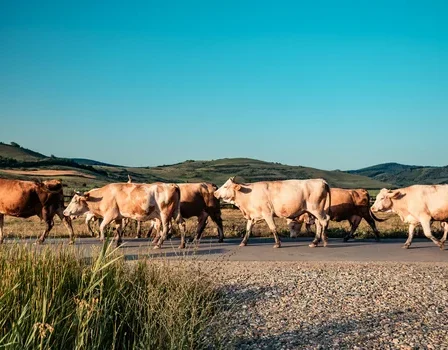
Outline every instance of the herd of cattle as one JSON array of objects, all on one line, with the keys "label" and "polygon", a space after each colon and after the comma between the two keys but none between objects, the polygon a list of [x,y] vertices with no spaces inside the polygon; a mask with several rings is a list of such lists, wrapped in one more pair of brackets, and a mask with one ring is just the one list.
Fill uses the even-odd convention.
[{"label": "herd of cattle", "polygon": [[[371,208],[369,193],[363,189],[347,189],[331,188],[323,179],[271,181],[250,183],[238,183],[231,177],[220,188],[210,183],[171,184],[167,183],[137,184],[130,180],[126,183],[114,183],[82,193],[76,193],[65,209],[62,182],[55,180],[40,182],[0,179],[0,244],[4,239],[4,215],[26,218],[37,215],[47,224],[37,242],[42,244],[53,226],[53,219],[56,214],[63,221],[69,232],[70,243],[74,243],[74,234],[71,219],[82,215],[100,220],[100,239],[105,240],[105,228],[113,221],[116,227],[116,245],[122,244],[123,222],[132,218],[139,223],[150,221],[157,232],[153,241],[154,248],[160,248],[167,237],[173,220],[180,226],[181,238],[180,248],[185,248],[186,218],[197,217],[198,223],[194,240],[199,242],[209,217],[217,225],[219,242],[223,242],[224,234],[220,206],[220,200],[237,206],[247,221],[246,232],[240,246],[246,246],[254,224],[264,219],[275,238],[274,248],[279,248],[281,244],[274,221],[275,217],[286,218],[291,237],[296,237],[304,222],[309,233],[311,225],[316,225],[315,237],[309,247],[316,247],[320,242],[327,246],[326,231],[330,220],[335,221],[349,220],[351,227],[350,231],[344,238],[344,242],[351,238],[360,223],[364,218],[379,239],[375,221],[384,221],[374,216],[375,212],[393,212],[399,215],[402,221],[409,224],[409,235],[404,247],[408,249],[411,244],[415,227],[421,225],[426,236],[443,250],[448,232],[448,185],[417,185],[394,190],[381,189]],[[444,233],[440,241],[431,234],[432,221],[441,221]]]}]

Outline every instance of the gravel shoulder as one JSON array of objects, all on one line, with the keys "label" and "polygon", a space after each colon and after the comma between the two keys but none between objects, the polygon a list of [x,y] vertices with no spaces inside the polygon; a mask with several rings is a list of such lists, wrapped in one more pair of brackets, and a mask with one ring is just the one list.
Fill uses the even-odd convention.
[{"label": "gravel shoulder", "polygon": [[348,262],[210,262],[200,263],[219,284],[225,296],[226,311],[221,316],[226,320],[225,327],[220,328],[223,348],[248,349],[325,349],[331,348],[362,349],[448,349],[448,263],[416,263],[374,262],[370,263]]}]

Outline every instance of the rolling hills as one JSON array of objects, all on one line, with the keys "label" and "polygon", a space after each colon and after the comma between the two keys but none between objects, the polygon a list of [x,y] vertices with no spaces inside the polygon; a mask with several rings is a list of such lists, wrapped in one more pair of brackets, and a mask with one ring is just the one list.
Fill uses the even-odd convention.
[{"label": "rolling hills", "polygon": [[67,159],[44,155],[16,145],[8,145],[0,143],[0,176],[10,178],[29,179],[44,178],[51,176],[62,179],[69,188],[91,188],[111,182],[120,182],[127,181],[128,174],[132,176],[134,182],[192,182],[209,181],[219,185],[225,182],[230,176],[237,176],[240,181],[251,182],[265,180],[273,180],[319,178],[325,178],[330,185],[339,187],[377,189],[391,184],[361,175],[338,171],[329,171],[299,166],[293,166],[246,158],[230,158],[206,161],[199,161],[189,160],[176,164],[151,167],[127,167],[112,165],[93,160],[82,158]]},{"label": "rolling hills", "polygon": [[409,186],[413,184],[448,184],[448,166],[441,167],[425,166],[406,165],[395,163],[385,163],[357,170],[348,171],[348,173],[364,176],[380,181],[393,184],[398,187],[402,187]]}]

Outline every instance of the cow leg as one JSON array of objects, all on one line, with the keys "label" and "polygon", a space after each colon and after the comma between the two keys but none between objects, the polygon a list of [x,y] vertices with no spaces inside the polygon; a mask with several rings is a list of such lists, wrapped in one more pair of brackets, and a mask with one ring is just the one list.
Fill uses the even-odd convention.
[{"label": "cow leg", "polygon": [[354,233],[358,227],[361,221],[362,221],[362,217],[355,215],[351,217],[350,217],[348,221],[349,221],[351,228],[348,234],[347,233],[343,240],[345,242],[346,242],[350,239],[354,239]]},{"label": "cow leg", "polygon": [[141,222],[139,221],[137,221],[137,230],[136,228],[137,233],[136,238],[141,238]]},{"label": "cow leg", "polygon": [[85,220],[85,223],[87,227],[88,231],[91,236],[91,237],[95,237],[95,233],[92,228],[90,224],[93,219],[91,217],[87,216]]},{"label": "cow leg", "polygon": [[115,236],[116,242],[116,246],[119,247],[122,243],[123,224],[123,221],[120,219],[116,220],[115,221],[116,234]]},{"label": "cow leg", "polygon": [[274,248],[280,248],[281,246],[281,242],[278,236],[277,230],[272,216],[265,216],[264,219],[268,225],[273,235],[274,235],[275,243],[273,247]]},{"label": "cow leg", "polygon": [[43,220],[45,221],[46,227],[44,231],[41,236],[40,236],[36,242],[38,244],[43,244],[48,234],[51,230],[54,225],[53,216],[55,215],[49,215],[48,211],[45,209],[43,209],[42,216]]},{"label": "cow leg", "polygon": [[375,220],[371,217],[370,212],[368,214],[363,216],[363,217],[372,229],[375,235],[375,239],[376,241],[380,241],[380,234],[377,228],[376,229],[376,224]]},{"label": "cow leg", "polygon": [[246,246],[251,233],[253,227],[255,222],[251,219],[250,218],[247,222],[246,227],[246,232],[244,237],[242,241],[239,246],[241,247]]},{"label": "cow leg", "polygon": [[408,237],[403,247],[401,247],[407,249],[411,246],[413,237],[414,236],[414,232],[416,225],[414,224],[409,224],[408,233]]},{"label": "cow leg", "polygon": [[[180,249],[184,249],[185,247],[185,243],[186,231],[186,225],[185,221],[181,223],[180,222],[179,227],[181,236],[181,240],[180,244],[178,248]],[[172,229],[172,225],[169,229],[171,230]],[[199,228],[199,223],[198,225],[198,230]],[[190,237],[190,242],[192,241]]]},{"label": "cow leg", "polygon": [[444,232],[443,236],[440,241],[440,249],[443,250],[444,248],[445,242],[447,238],[448,232],[448,223],[444,222],[443,224],[442,222],[442,227],[444,228]]},{"label": "cow leg", "polygon": [[161,233],[157,240],[155,238],[155,245],[153,249],[160,249],[163,243],[167,236],[169,229],[169,220],[163,217],[161,217],[162,232]]},{"label": "cow leg", "polygon": [[69,244],[74,244],[75,240],[74,236],[74,232],[71,219],[70,217],[66,216],[63,215],[63,211],[62,209],[58,209],[58,210],[56,213],[61,220],[62,221],[69,232]]},{"label": "cow leg", "polygon": [[322,227],[319,221],[317,220],[316,219],[315,224],[316,228],[315,237],[313,241],[309,244],[309,247],[314,248],[312,247],[317,247],[319,243],[321,240]]},{"label": "cow leg", "polygon": [[329,215],[328,215],[324,213],[314,212],[309,212],[316,218],[315,222],[316,226],[316,233],[315,238],[311,244],[310,243],[309,247],[316,247],[320,241],[321,240],[323,240],[323,244],[325,248],[326,247],[328,243],[328,238],[326,234],[326,231],[328,227],[330,219]]},{"label": "cow leg", "polygon": [[4,235],[3,231],[4,223],[4,214],[0,214],[0,243],[1,245],[4,241]]},{"label": "cow leg", "polygon": [[101,223],[99,228],[100,230],[100,240],[101,242],[105,241],[105,234],[104,232],[106,227],[109,223],[113,221],[113,219],[109,217],[104,217],[102,222]]},{"label": "cow leg", "polygon": [[430,224],[430,220],[423,220],[425,221],[421,221],[421,225],[422,225],[425,236],[433,241],[437,246],[441,247],[441,243],[432,235],[431,230]]},{"label": "cow leg", "polygon": [[220,214],[219,212],[217,213],[209,213],[211,220],[216,224],[218,231],[218,241],[219,243],[223,243],[224,241],[224,237],[223,222]]},{"label": "cow leg", "polygon": [[200,216],[198,218],[198,224],[196,232],[196,236],[194,240],[197,242],[199,241],[206,226],[208,217],[209,216],[208,213],[204,212],[202,212]]}]

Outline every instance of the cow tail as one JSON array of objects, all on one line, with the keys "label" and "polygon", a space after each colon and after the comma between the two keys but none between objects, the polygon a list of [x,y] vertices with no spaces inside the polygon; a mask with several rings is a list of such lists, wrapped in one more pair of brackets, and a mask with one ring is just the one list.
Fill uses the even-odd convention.
[{"label": "cow tail", "polygon": [[325,184],[325,188],[327,192],[326,201],[328,204],[327,213],[330,217],[331,219],[331,194],[330,187],[326,181]]},{"label": "cow tail", "polygon": [[179,186],[176,184],[171,184],[174,186],[176,194],[177,194],[177,204],[175,208],[174,214],[173,216],[177,224],[181,224],[184,221],[181,215],[181,211],[180,207],[181,203],[181,194]]}]

